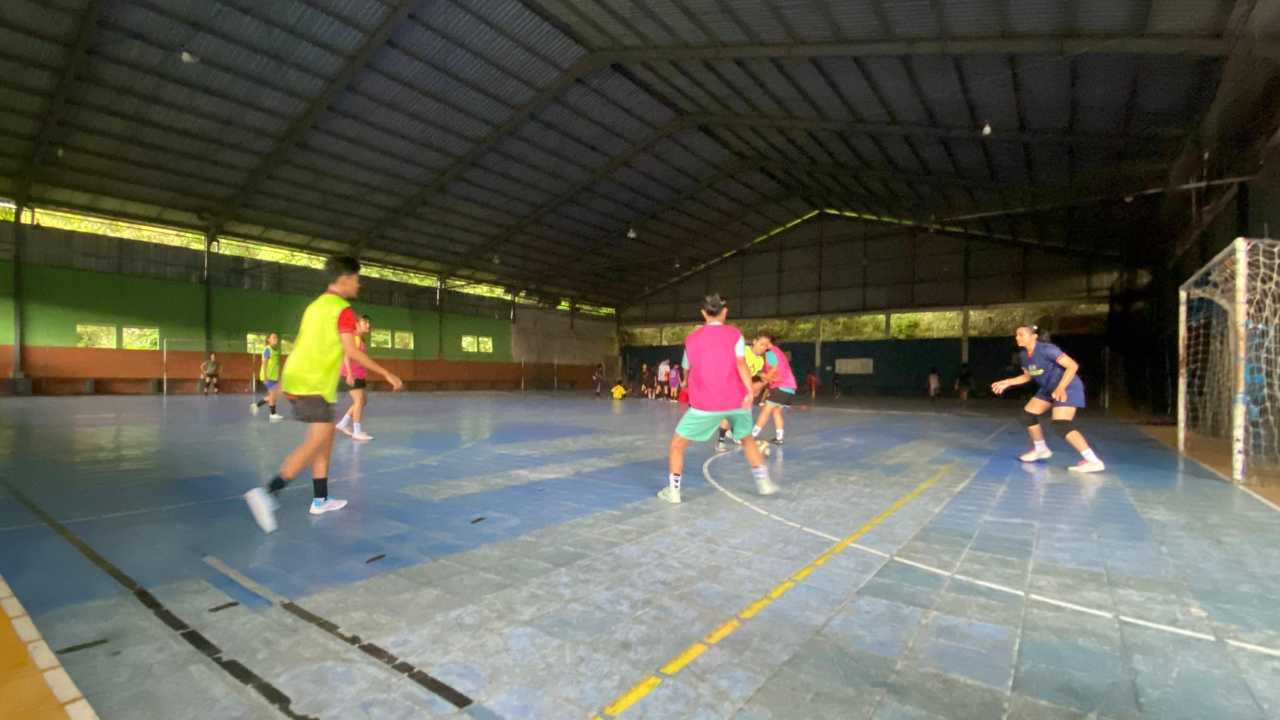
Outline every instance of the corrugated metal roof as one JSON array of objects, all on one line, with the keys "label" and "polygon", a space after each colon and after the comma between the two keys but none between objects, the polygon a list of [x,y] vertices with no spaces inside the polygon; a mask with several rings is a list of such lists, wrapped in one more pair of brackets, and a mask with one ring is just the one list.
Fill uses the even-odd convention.
[{"label": "corrugated metal roof", "polygon": [[[33,192],[38,201],[189,220],[234,198],[226,225],[281,242],[334,248],[359,238],[370,250],[419,255],[458,273],[475,258],[480,275],[539,271],[535,255],[592,248],[637,221],[649,227],[646,242],[609,246],[622,260],[673,251],[712,254],[821,201],[916,212],[1005,205],[994,184],[1060,186],[1121,167],[1147,177],[1152,162],[1168,162],[1178,144],[1144,136],[1190,129],[1213,97],[1223,59],[1162,52],[1148,41],[1141,56],[1130,52],[1134,34],[1157,33],[1170,44],[1222,34],[1230,7],[1192,0],[1022,0],[1013,4],[989,0],[654,0],[419,0],[383,43],[372,38],[397,6],[376,0],[113,0],[86,29],[84,2],[13,0],[0,9],[0,189],[14,186],[11,174],[28,165],[37,134],[64,151],[35,158]],[[1084,53],[1022,52],[1002,37],[1094,35],[1099,39]],[[83,28],[90,32],[88,51],[51,123],[50,99],[71,59],[70,46]],[[641,263],[616,289],[625,298],[664,274]],[[1037,222],[1020,218],[1009,231],[1062,240],[1049,215]],[[903,39],[979,39],[957,49],[896,46]],[[599,288],[598,277],[568,275],[543,281]],[[509,245],[509,264],[484,259]],[[885,42],[877,53],[855,43],[861,39]],[[793,56],[792,42],[816,43]]]}]

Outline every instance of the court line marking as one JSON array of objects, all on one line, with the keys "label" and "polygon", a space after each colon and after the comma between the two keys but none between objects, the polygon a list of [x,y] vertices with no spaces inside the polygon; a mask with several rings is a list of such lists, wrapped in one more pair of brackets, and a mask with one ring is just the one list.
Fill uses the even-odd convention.
[{"label": "court line marking", "polygon": [[[766,607],[805,580],[814,570],[853,545],[857,539],[867,534],[936,484],[952,470],[954,462],[943,466],[909,492],[898,499],[845,538],[839,539],[816,558],[783,580],[698,641],[694,643],[659,668],[657,672],[649,675],[631,687],[602,709],[602,715],[612,718],[619,716],[662,684],[664,678],[673,677],[691,664],[710,647],[730,636]],[[705,472],[710,460],[703,467]]]},{"label": "court line marking", "polygon": [[465,709],[475,703],[469,696],[374,643],[364,641],[359,635],[346,633],[336,624],[304,608],[236,570],[215,556],[208,555],[203,558],[205,564],[246,589],[267,599],[287,612],[349,645],[416,683],[428,691],[459,709]]},{"label": "court line marking", "polygon": [[103,644],[107,640],[101,640],[60,651],[53,651],[47,644],[41,632],[12,589],[0,574],[0,622],[8,622],[22,647],[26,650],[31,662],[39,672],[50,695],[70,718],[97,718],[96,714],[73,680],[65,670],[58,656],[76,650]]},{"label": "court line marking", "polygon": [[1185,452],[1178,450],[1175,443],[1171,443],[1151,432],[1147,431],[1146,427],[1139,426],[1142,432],[1171,450],[1181,460],[1185,459],[1199,466],[1203,469],[1219,477],[1226,483],[1248,494],[1261,503],[1275,511],[1280,513],[1280,506],[1244,485],[1237,484],[1229,474],[1225,473]]},{"label": "court line marking", "polygon": [[[1219,638],[1212,635],[1082,605],[1029,592],[929,565],[856,543],[851,543],[849,547],[937,575],[984,587],[989,589],[1082,613],[1205,641],[1216,642]],[[721,493],[750,509],[802,531],[824,539],[835,539],[832,535],[798,523],[763,509],[731,492],[718,483],[711,474],[709,468],[712,461],[730,453],[720,453],[712,456],[704,463],[702,469],[705,479]],[[1274,649],[1228,638],[1220,638],[1223,642],[1253,652],[1280,657],[1280,649]]]},{"label": "court line marking", "polygon": [[269,705],[293,720],[310,720],[310,716],[303,715],[292,709],[290,697],[240,662],[224,655],[223,650],[170,611],[151,593],[130,576],[126,574],[7,481],[2,482],[9,492],[33,514],[40,518],[47,527],[82,554],[88,561],[131,593],[133,597],[190,646],[233,678],[253,691]]}]

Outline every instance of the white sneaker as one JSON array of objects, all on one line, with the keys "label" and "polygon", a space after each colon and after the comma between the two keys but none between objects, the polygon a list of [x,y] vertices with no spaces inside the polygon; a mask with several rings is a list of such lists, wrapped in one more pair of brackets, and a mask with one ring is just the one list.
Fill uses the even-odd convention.
[{"label": "white sneaker", "polygon": [[246,492],[244,496],[254,518],[264,533],[274,532],[277,528],[275,516],[276,502],[264,488],[259,487]]},{"label": "white sneaker", "polygon": [[259,406],[256,401],[251,401],[250,406],[251,414],[255,416],[259,414]]},{"label": "white sneaker", "polygon": [[1105,465],[1100,461],[1090,461],[1082,459],[1075,465],[1070,467],[1068,471],[1082,473],[1093,473],[1105,471]]},{"label": "white sneaker", "polygon": [[771,454],[772,448],[770,444],[766,441],[757,439],[757,445],[759,452],[763,455],[767,457]]},{"label": "white sneaker", "polygon": [[338,499],[329,498],[325,500],[314,499],[310,507],[310,514],[314,515],[318,515],[342,509],[347,505],[347,501]]},{"label": "white sneaker", "polygon": [[717,453],[723,453],[728,451],[728,445],[722,440],[718,440],[716,444],[715,449]]},{"label": "white sneaker", "polygon": [[284,420],[284,416],[280,414],[276,413],[272,413],[269,417],[269,421],[273,423],[280,422]]},{"label": "white sneaker", "polygon": [[756,478],[756,485],[758,494],[765,496],[774,494],[778,492],[778,488],[768,475]]},{"label": "white sneaker", "polygon": [[682,501],[680,491],[669,486],[660,491],[657,495],[657,497],[667,502],[674,504],[680,504]]},{"label": "white sneaker", "polygon": [[373,439],[373,436],[370,435],[362,430],[354,433],[349,433],[354,441],[369,441]]},{"label": "white sneaker", "polygon": [[352,431],[349,425],[345,425],[341,422],[335,425],[336,430],[350,436],[352,435]]},{"label": "white sneaker", "polygon": [[1053,453],[1048,449],[1041,450],[1033,449],[1018,456],[1019,460],[1025,463],[1036,462],[1042,460],[1046,460],[1052,457]]}]

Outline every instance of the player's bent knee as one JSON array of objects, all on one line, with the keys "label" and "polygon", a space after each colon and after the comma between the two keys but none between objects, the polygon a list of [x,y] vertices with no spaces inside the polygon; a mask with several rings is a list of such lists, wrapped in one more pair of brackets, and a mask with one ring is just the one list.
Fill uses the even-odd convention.
[{"label": "player's bent knee", "polygon": [[1069,434],[1078,430],[1073,419],[1057,419],[1055,418],[1052,423],[1059,436],[1065,439]]},{"label": "player's bent knee", "polygon": [[1039,425],[1039,416],[1024,409],[1022,412],[1022,421],[1025,427],[1033,427]]}]

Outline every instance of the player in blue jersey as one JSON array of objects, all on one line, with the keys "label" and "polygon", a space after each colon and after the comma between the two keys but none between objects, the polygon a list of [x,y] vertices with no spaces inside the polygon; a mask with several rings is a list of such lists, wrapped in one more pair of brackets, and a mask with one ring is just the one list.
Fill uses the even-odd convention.
[{"label": "player in blue jersey", "polygon": [[1078,376],[1079,364],[1055,345],[1049,342],[1047,335],[1034,325],[1023,325],[1016,329],[1015,340],[1020,350],[1021,375],[993,383],[991,389],[997,396],[1010,387],[1033,381],[1038,385],[1037,393],[1024,407],[1022,418],[1034,447],[1018,457],[1022,462],[1035,462],[1050,458],[1052,454],[1045,442],[1039,419],[1042,414],[1051,410],[1052,425],[1067,442],[1081,454],[1083,460],[1069,469],[1074,472],[1091,473],[1104,471],[1106,467],[1089,446],[1083,435],[1074,425],[1074,419],[1079,409],[1085,407],[1084,385]]}]

